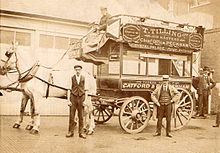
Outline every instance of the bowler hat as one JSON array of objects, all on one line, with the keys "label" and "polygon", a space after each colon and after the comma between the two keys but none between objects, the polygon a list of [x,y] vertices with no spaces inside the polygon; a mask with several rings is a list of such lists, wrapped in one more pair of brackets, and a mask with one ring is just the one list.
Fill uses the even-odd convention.
[{"label": "bowler hat", "polygon": [[210,67],[206,66],[204,66],[203,71],[209,71],[210,69]]},{"label": "bowler hat", "polygon": [[82,66],[80,65],[76,65],[75,64],[74,69],[78,68],[82,69]]}]

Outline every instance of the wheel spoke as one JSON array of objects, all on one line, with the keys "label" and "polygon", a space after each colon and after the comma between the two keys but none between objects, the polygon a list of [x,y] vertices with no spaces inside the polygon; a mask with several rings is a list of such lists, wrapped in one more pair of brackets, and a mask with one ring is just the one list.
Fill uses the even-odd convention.
[{"label": "wheel spoke", "polygon": [[189,104],[191,104],[190,100],[189,102],[183,103],[185,104],[180,105],[180,107],[183,107]]},{"label": "wheel spoke", "polygon": [[100,114],[101,114],[99,110],[98,117],[97,121],[98,120],[99,122]]},{"label": "wheel spoke", "polygon": [[103,121],[105,121],[104,115],[103,111],[101,112],[102,114]]},{"label": "wheel spoke", "polygon": [[132,103],[132,110],[134,110],[134,101],[130,103]]},{"label": "wheel spoke", "polygon": [[128,115],[132,115],[131,114],[130,112],[125,112],[124,110],[123,114],[124,116],[124,114]]},{"label": "wheel spoke", "polygon": [[124,121],[132,118],[130,117],[132,116],[129,116],[122,119]]},{"label": "wheel spoke", "polygon": [[129,112],[132,112],[132,110],[128,104],[126,107],[127,108],[131,111]]},{"label": "wheel spoke", "polygon": [[139,108],[140,111],[141,109],[144,105],[146,103],[142,103],[140,107]]},{"label": "wheel spoke", "polygon": [[181,105],[186,99],[188,95],[185,96],[180,100],[179,105]]},{"label": "wheel spoke", "polygon": [[95,116],[100,112],[96,109],[96,111],[95,109],[96,113],[94,113],[94,117]]},{"label": "wheel spoke", "polygon": [[127,129],[127,127],[132,121],[133,120],[129,120],[126,124],[125,126]]},{"label": "wheel spoke", "polygon": [[139,120],[142,125],[144,125],[144,122],[140,120]]},{"label": "wheel spoke", "polygon": [[142,113],[146,111],[148,111],[148,109],[144,109],[139,112]]},{"label": "wheel spoke", "polygon": [[136,129],[138,129],[139,128],[138,123],[137,121],[135,124],[136,125]]},{"label": "wheel spoke", "polygon": [[106,108],[106,112],[107,110],[109,114],[113,114],[111,113],[114,112],[107,107]]},{"label": "wheel spoke", "polygon": [[131,124],[131,128],[129,129],[133,130],[134,125],[133,121]]},{"label": "wheel spoke", "polygon": [[182,110],[181,108],[182,112],[185,112],[189,114],[192,112],[191,109],[182,108]]},{"label": "wheel spoke", "polygon": [[105,114],[109,117],[112,115],[110,114],[105,110],[104,109]]},{"label": "wheel spoke", "polygon": [[179,120],[179,121],[181,124],[182,126],[183,124],[183,123],[178,113],[177,112],[177,116]]},{"label": "wheel spoke", "polygon": [[137,110],[140,102],[140,101],[139,99],[136,104],[136,108]]},{"label": "wheel spoke", "polygon": [[184,116],[182,112],[179,112],[177,109],[177,113],[184,117],[187,121],[188,119],[185,115]]},{"label": "wheel spoke", "polygon": [[178,113],[187,120],[189,119],[184,115],[182,114],[184,113],[180,112]]}]

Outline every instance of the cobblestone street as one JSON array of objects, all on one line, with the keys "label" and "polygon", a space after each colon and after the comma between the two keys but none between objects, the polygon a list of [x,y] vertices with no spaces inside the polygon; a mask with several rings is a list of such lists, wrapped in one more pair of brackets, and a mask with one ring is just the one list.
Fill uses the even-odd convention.
[{"label": "cobblestone street", "polygon": [[124,133],[120,127],[118,121],[118,117],[114,116],[110,121],[102,125],[97,125],[94,135],[88,136],[86,140],[79,138],[76,131],[73,138],[66,138],[65,135],[67,131],[68,123],[68,117],[66,116],[59,117],[55,116],[43,116],[41,119],[41,130],[39,135],[32,135],[24,129],[29,117],[25,117],[25,123],[18,129],[13,129],[12,126],[17,117],[15,116],[1,116],[1,137],[0,152],[3,153],[136,153],[149,153],[153,152],[158,153],[220,153],[220,129],[212,128],[212,124],[214,123],[214,115],[207,119],[192,119],[187,127],[178,131],[172,132],[173,138],[166,137],[164,132],[161,137],[153,137],[156,123],[151,121],[145,130],[141,133],[133,135]]}]

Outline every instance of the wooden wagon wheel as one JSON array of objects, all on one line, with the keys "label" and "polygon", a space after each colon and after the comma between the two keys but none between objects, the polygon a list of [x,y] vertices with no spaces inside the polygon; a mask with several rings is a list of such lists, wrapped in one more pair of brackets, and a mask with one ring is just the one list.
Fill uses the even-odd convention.
[{"label": "wooden wagon wheel", "polygon": [[132,134],[141,132],[147,125],[150,118],[151,113],[149,104],[148,103],[144,98],[137,96],[133,96],[135,97],[131,97],[126,100],[121,107],[119,114],[119,121],[121,128],[127,132]]},{"label": "wooden wagon wheel", "polygon": [[102,104],[101,102],[97,101],[94,103],[93,104],[94,107],[93,112],[95,122],[99,124],[103,124],[103,123],[108,121],[112,116],[114,112],[114,107],[110,105],[106,104]]},{"label": "wooden wagon wheel", "polygon": [[191,118],[193,113],[193,99],[190,93],[186,90],[182,88],[178,88],[178,90],[181,94],[181,96],[179,102],[175,103],[173,113],[175,113],[173,116],[171,124],[171,130],[176,130],[180,129],[186,125],[187,125]]}]

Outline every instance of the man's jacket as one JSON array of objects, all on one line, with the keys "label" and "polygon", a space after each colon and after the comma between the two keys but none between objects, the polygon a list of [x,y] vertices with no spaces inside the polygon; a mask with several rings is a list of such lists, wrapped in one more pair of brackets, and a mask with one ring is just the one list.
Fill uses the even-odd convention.
[{"label": "man's jacket", "polygon": [[198,85],[197,92],[198,94],[202,94],[204,90],[208,90],[208,93],[210,93],[210,90],[215,87],[216,83],[211,77],[207,76],[207,79],[205,79],[204,75],[200,75],[198,78]]},{"label": "man's jacket", "polygon": [[[172,103],[173,102],[178,102],[180,98],[180,92],[174,87],[170,85],[168,85],[168,90],[170,93]],[[159,86],[152,92],[151,97],[152,101],[155,103],[159,102],[159,100],[162,88],[162,85]]]}]

